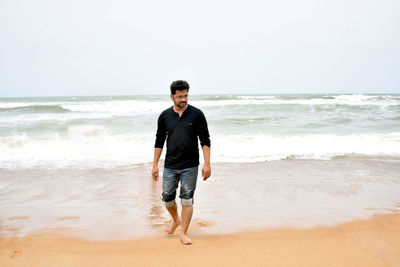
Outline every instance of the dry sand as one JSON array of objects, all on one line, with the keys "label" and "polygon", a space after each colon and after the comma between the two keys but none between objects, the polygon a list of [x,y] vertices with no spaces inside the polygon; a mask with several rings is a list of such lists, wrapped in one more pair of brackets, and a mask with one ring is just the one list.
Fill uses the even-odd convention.
[{"label": "dry sand", "polygon": [[123,241],[94,242],[53,235],[32,235],[20,238],[0,239],[0,266],[261,266],[400,266],[400,213],[384,215],[376,216],[368,220],[361,220],[342,224],[335,227],[319,227],[311,229],[269,229],[261,231],[244,232],[226,235],[199,235],[195,233],[191,235],[194,242],[191,246],[185,246],[180,243],[178,233],[170,237],[160,237]]}]

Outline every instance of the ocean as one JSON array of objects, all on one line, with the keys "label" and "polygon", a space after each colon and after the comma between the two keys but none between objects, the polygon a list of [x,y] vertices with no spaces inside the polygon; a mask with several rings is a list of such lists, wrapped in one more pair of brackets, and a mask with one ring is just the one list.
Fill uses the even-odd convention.
[{"label": "ocean", "polygon": [[[216,234],[258,229],[286,227],[306,228],[318,226],[330,226],[357,219],[369,218],[377,214],[400,213],[400,94],[372,95],[363,94],[333,95],[244,95],[190,95],[188,103],[201,109],[207,118],[211,140],[212,175],[205,183],[199,175],[195,197],[195,208],[189,234]],[[158,96],[117,96],[10,98],[0,98],[0,237],[16,237],[39,233],[54,233],[94,240],[130,239],[159,234],[159,229],[168,225],[170,219],[161,200],[161,182],[153,182],[151,174],[157,119],[160,113],[173,104],[168,95]],[[162,159],[159,166],[163,172]]]},{"label": "ocean", "polygon": [[[212,162],[257,162],[290,159],[330,159],[334,157],[351,155],[400,156],[400,95],[327,95],[191,95],[188,103],[201,109],[207,117],[212,143]],[[80,97],[4,98],[0,98],[0,169],[50,169],[79,168],[90,169],[128,166],[152,161],[157,118],[162,111],[172,105],[169,96],[102,96]]]}]

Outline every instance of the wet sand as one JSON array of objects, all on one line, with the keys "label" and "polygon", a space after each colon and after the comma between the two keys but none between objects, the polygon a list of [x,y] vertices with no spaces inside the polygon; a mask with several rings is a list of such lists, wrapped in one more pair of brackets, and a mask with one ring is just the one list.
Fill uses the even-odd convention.
[{"label": "wet sand", "polygon": [[299,160],[289,159],[281,161],[249,163],[214,163],[212,177],[205,182],[199,179],[195,197],[195,208],[189,233],[195,244],[186,247],[180,243],[178,233],[171,237],[163,237],[160,230],[168,225],[169,219],[161,200],[161,182],[153,182],[150,175],[151,164],[141,164],[125,168],[88,170],[10,170],[0,169],[0,266],[200,266],[364,266],[400,266],[400,159],[388,157],[339,157],[329,160]]},{"label": "wet sand", "polygon": [[159,236],[135,240],[94,242],[54,235],[31,235],[19,238],[6,238],[0,240],[0,266],[7,266],[298,266],[400,266],[400,214],[388,214],[373,217],[367,220],[360,220],[342,224],[334,227],[318,227],[310,229],[269,229],[258,231],[251,231],[222,235],[192,235],[194,242],[190,247],[180,244],[178,234],[168,237]]},{"label": "wet sand", "polygon": [[[319,226],[335,226],[342,223],[400,211],[400,159],[387,157],[361,157],[337,157],[330,160],[298,160],[290,159],[279,161],[247,163],[214,163],[212,177],[204,183],[199,176],[195,197],[193,224],[200,226],[196,233],[207,235],[224,234],[270,228],[293,228],[304,229]],[[10,170],[0,169],[0,222],[3,226],[0,230],[0,238],[21,237],[32,234],[58,234],[95,241],[128,240],[156,236],[161,228],[165,226],[170,218],[161,200],[161,181],[153,182],[150,173],[152,164],[141,164],[122,168],[86,170]]]}]

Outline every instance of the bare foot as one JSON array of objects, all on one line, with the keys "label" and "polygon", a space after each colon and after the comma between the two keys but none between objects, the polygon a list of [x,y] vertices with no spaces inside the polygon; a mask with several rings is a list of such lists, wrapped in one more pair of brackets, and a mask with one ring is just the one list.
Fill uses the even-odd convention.
[{"label": "bare foot", "polygon": [[181,224],[181,221],[179,220],[177,221],[173,221],[169,228],[164,229],[164,233],[167,235],[172,235],[175,231],[177,227]]},{"label": "bare foot", "polygon": [[192,244],[192,240],[186,235],[188,234],[181,233],[181,242],[186,245],[188,245]]}]

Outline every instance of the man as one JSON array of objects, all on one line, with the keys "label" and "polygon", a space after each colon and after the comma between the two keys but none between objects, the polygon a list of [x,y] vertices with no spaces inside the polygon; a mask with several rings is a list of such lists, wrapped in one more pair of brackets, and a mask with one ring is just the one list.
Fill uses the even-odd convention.
[{"label": "man", "polygon": [[[173,106],[162,112],[158,119],[158,126],[156,136],[152,174],[153,180],[158,181],[159,175],[158,163],[164,144],[166,138],[167,140],[167,151],[164,165],[162,189],[162,199],[168,211],[172,217],[173,221],[169,228],[165,229],[165,233],[169,235],[173,234],[176,228],[181,225],[182,231],[180,235],[181,242],[186,245],[192,244],[192,240],[188,237],[187,233],[193,213],[193,198],[197,180],[199,160],[198,138],[199,138],[204,157],[204,165],[202,169],[203,181],[207,180],[211,176],[210,155],[210,142],[208,129],[206,120],[202,111],[188,104],[188,99],[189,85],[186,81],[178,80],[172,83],[170,87],[171,93],[170,97],[173,102]],[[182,221],[179,218],[175,198],[179,180],[180,182],[180,195],[182,207],[181,215]]]}]

